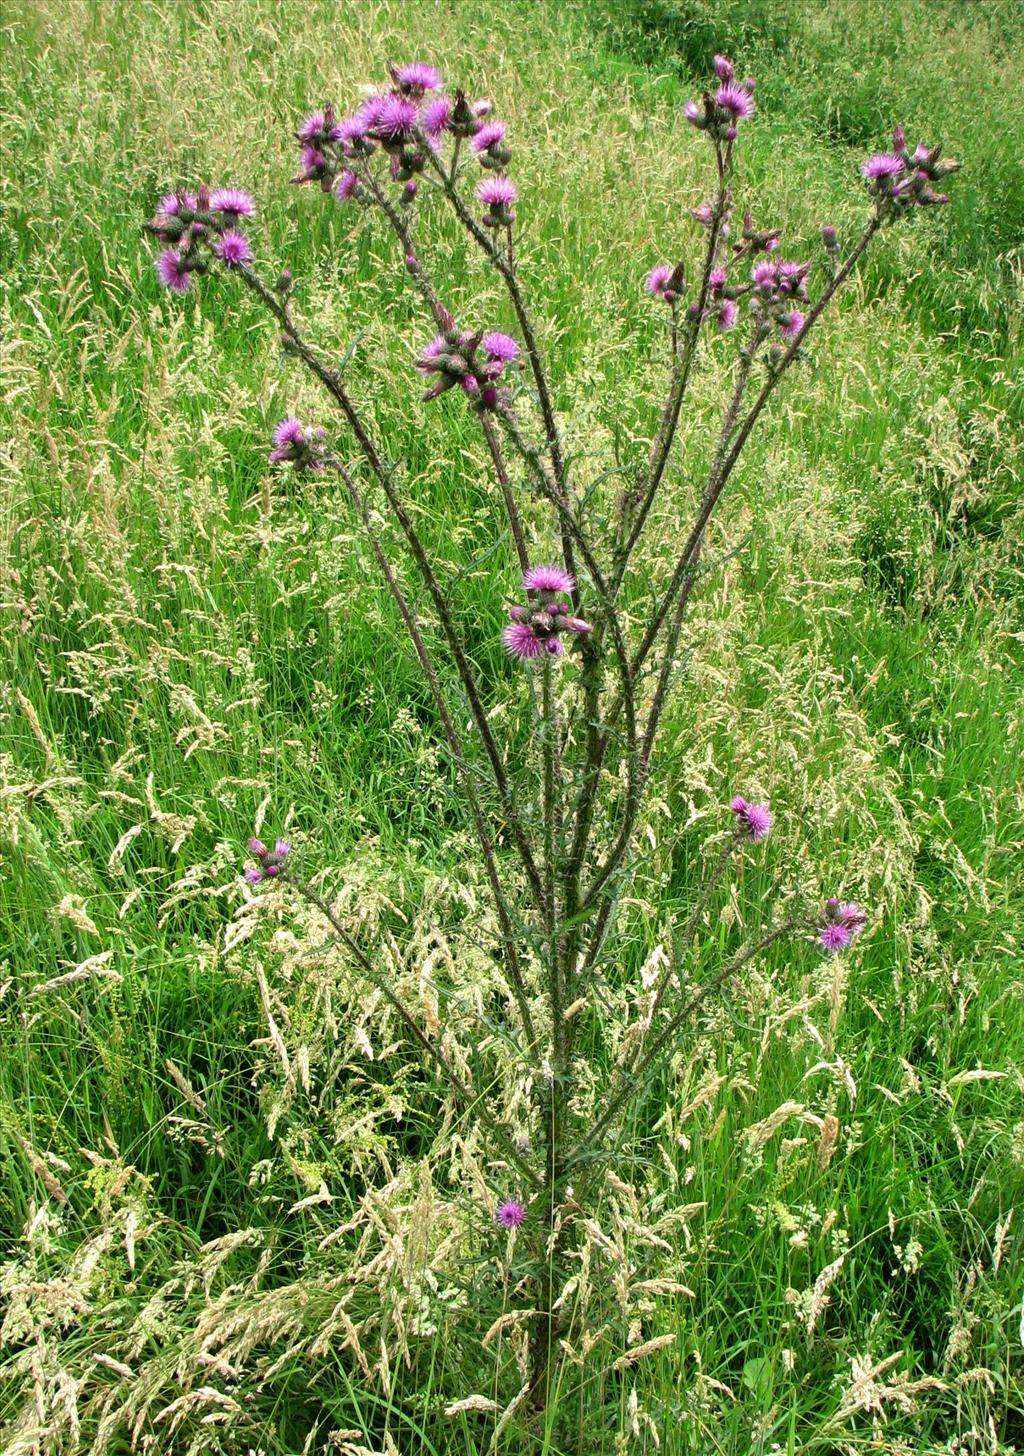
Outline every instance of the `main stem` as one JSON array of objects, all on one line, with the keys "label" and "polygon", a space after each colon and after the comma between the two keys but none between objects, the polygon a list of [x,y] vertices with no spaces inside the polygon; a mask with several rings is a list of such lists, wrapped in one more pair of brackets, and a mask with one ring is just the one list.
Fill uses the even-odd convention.
[{"label": "main stem", "polygon": [[563,1280],[564,1233],[558,1222],[564,1176],[564,1143],[573,1023],[566,1020],[566,976],[556,891],[556,862],[560,815],[559,732],[553,662],[547,657],[542,666],[542,730],[544,861],[547,894],[546,953],[551,1029],[550,1083],[546,1093],[544,1165],[545,1194],[539,1211],[538,1228],[545,1236],[543,1267],[538,1276],[537,1311],[531,1341],[530,1403],[536,1411],[546,1407],[551,1378],[552,1357],[557,1345],[557,1315],[555,1306]]}]

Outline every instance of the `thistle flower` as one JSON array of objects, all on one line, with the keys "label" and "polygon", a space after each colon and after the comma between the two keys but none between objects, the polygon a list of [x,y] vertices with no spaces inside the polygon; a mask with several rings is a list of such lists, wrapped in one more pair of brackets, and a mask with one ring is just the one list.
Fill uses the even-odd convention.
[{"label": "thistle flower", "polygon": [[419,118],[418,108],[414,101],[403,96],[391,95],[382,101],[373,129],[388,146],[399,146],[410,140]]},{"label": "thistle flower", "polygon": [[435,98],[422,108],[420,115],[421,126],[428,139],[436,142],[447,128],[451,119],[452,105],[450,98],[446,94]]},{"label": "thistle flower", "polygon": [[501,1227],[510,1230],[517,1228],[523,1223],[526,1217],[526,1210],[523,1204],[514,1200],[510,1200],[501,1204],[496,1211],[496,1220]]},{"label": "thistle flower", "polygon": [[334,193],[337,200],[341,203],[350,201],[360,187],[360,180],[356,173],[350,170],[346,170],[339,175],[334,185]]},{"label": "thistle flower", "polygon": [[821,235],[823,243],[827,251],[834,252],[838,250],[838,241],[836,228],[830,224],[822,225],[821,231]]},{"label": "thistle flower", "polygon": [[447,342],[444,335],[437,335],[422,348],[420,356],[415,365],[418,372],[425,375],[435,373],[439,367],[438,361],[447,349]]},{"label": "thistle flower", "polygon": [[495,120],[485,123],[473,137],[471,141],[472,150],[478,154],[485,152],[501,143],[506,133],[506,124],[499,120]]},{"label": "thistle flower", "polygon": [[176,249],[172,248],[159,254],[153,262],[159,280],[162,285],[177,293],[184,293],[190,286],[190,270],[182,257]]},{"label": "thistle flower", "polygon": [[290,462],[298,469],[318,470],[323,468],[323,462],[317,456],[325,432],[319,427],[306,427],[299,419],[288,417],[278,423],[273,432],[274,448],[267,457],[271,463]]},{"label": "thistle flower", "polygon": [[563,568],[552,565],[530,567],[524,574],[522,579],[524,590],[533,591],[559,593],[572,593],[576,584],[574,576]]},{"label": "thistle flower", "polygon": [[862,176],[869,181],[879,181],[899,176],[905,169],[905,163],[902,157],[893,153],[877,153],[865,160],[861,167]]},{"label": "thistle flower", "polygon": [[807,294],[807,278],[811,268],[811,263],[799,263],[792,261],[782,260],[777,264],[780,293],[805,298]]},{"label": "thistle flower", "polygon": [[672,265],[660,264],[654,266],[647,275],[645,282],[646,291],[653,296],[662,296],[673,272]]},{"label": "thistle flower", "polygon": [[686,120],[692,125],[703,130],[707,125],[707,117],[705,112],[697,102],[691,99],[685,103],[683,110]]},{"label": "thistle flower", "polygon": [[753,115],[756,106],[747,88],[747,82],[737,85],[730,81],[720,86],[714,97],[714,102],[719,109],[729,114],[734,121],[746,119]]},{"label": "thistle flower", "polygon": [[248,842],[248,850],[259,862],[257,866],[249,865],[244,868],[244,875],[249,884],[256,885],[266,878],[274,879],[278,877],[291,849],[290,843],[283,839],[278,839],[273,850],[269,850],[259,838],[251,838]]},{"label": "thistle flower", "polygon": [[849,945],[853,937],[848,927],[839,922],[830,922],[821,929],[818,938],[823,949],[830,954],[837,953]]},{"label": "thistle flower", "polygon": [[429,64],[417,61],[413,61],[400,66],[389,67],[396,86],[405,94],[420,97],[427,91],[436,89],[442,85],[442,78],[440,72]]},{"label": "thistle flower", "polygon": [[492,225],[504,225],[514,221],[515,215],[511,210],[518,198],[518,188],[507,176],[488,176],[475,189],[475,196],[488,210],[484,220]]},{"label": "thistle flower", "polygon": [[806,316],[798,310],[792,310],[780,320],[780,332],[783,337],[791,340],[799,335],[804,326]]},{"label": "thistle flower", "polygon": [[719,332],[729,332],[736,324],[738,316],[737,304],[732,299],[722,299],[716,315]]},{"label": "thistle flower", "polygon": [[487,99],[482,98],[475,101],[471,106],[472,115],[478,119],[484,118],[490,114],[493,109],[493,102]]},{"label": "thistle flower", "polygon": [[252,217],[256,211],[253,197],[245,190],[235,187],[216,188],[211,194],[210,203],[211,211],[222,214],[230,221],[235,222],[244,217]]},{"label": "thistle flower", "polygon": [[732,84],[735,79],[734,67],[728,58],[720,54],[715,54],[713,62],[713,68],[720,82],[724,84]]},{"label": "thistle flower", "polygon": [[504,364],[513,362],[519,355],[519,347],[516,341],[509,335],[495,331],[483,334],[480,343],[484,351],[492,361]]},{"label": "thistle flower", "polygon": [[299,185],[314,181],[323,181],[328,171],[327,157],[315,146],[310,144],[303,144],[301,151],[301,170],[290,180],[292,184]]},{"label": "thistle flower", "polygon": [[759,289],[767,293],[774,291],[778,281],[778,265],[768,260],[764,260],[755,265],[751,272],[751,276],[755,286]]},{"label": "thistle flower", "polygon": [[297,140],[304,145],[321,146],[329,141],[339,140],[341,133],[341,129],[338,123],[332,106],[328,105],[322,110],[314,111],[305,117],[294,134]]},{"label": "thistle flower", "polygon": [[859,935],[866,922],[866,916],[856,902],[841,902],[833,896],[825,904],[825,922],[818,934],[819,943],[826,952],[833,954],[845,948]]},{"label": "thistle flower", "polygon": [[234,267],[242,266],[250,262],[252,258],[252,251],[248,240],[244,233],[237,229],[229,229],[222,234],[216,246],[216,250],[221,259],[226,265]]},{"label": "thistle flower", "polygon": [[729,806],[735,817],[736,831],[755,842],[763,840],[772,831],[773,817],[768,803],[756,804],[749,803],[741,796],[735,796],[731,801]]},{"label": "thistle flower", "polygon": [[711,203],[704,203],[691,210],[690,215],[703,226],[710,227],[714,218],[714,211]]},{"label": "thistle flower", "polygon": [[514,621],[507,624],[502,633],[502,641],[507,653],[524,660],[531,659],[538,656],[542,649],[541,641],[527,623]]}]

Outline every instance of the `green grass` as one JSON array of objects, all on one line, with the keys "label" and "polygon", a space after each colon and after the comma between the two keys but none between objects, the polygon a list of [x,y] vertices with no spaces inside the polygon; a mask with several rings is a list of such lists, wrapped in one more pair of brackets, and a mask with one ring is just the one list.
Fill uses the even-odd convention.
[{"label": "green grass", "polygon": [[[158,291],[140,224],[162,190],[190,178],[235,179],[258,193],[260,258],[292,267],[314,336],[339,353],[358,335],[357,394],[405,475],[423,532],[451,574],[469,647],[513,749],[528,737],[528,707],[496,641],[515,574],[477,436],[450,408],[420,406],[410,363],[426,332],[379,227],[289,187],[294,118],[329,95],[344,108],[390,56],[431,55],[511,121],[523,197],[522,261],[570,442],[591,474],[638,458],[656,425],[664,342],[639,282],[653,261],[698,249],[688,214],[710,185],[701,146],[678,112],[719,47],[760,78],[742,179],[756,216],[820,265],[820,222],[850,230],[863,204],[855,169],[897,118],[965,162],[950,205],[887,235],[750,446],[713,546],[749,545],[708,581],[693,623],[694,656],[662,748],[642,870],[618,928],[608,1005],[588,1009],[595,1041],[630,1002],[641,965],[695,899],[714,816],[735,785],[771,794],[780,831],[698,942],[696,978],[797,868],[804,886],[864,900],[874,919],[845,976],[799,947],[773,952],[731,999],[709,1005],[672,1068],[634,1108],[636,1158],[618,1173],[643,1192],[643,1218],[609,1191],[599,1214],[638,1279],[675,1279],[694,1294],[650,1298],[641,1338],[676,1333],[674,1347],[617,1372],[631,1317],[602,1301],[616,1265],[594,1250],[594,1311],[608,1327],[581,1375],[568,1368],[548,1451],[631,1450],[676,1453],[1008,1453],[1023,1446],[1020,1318],[1024,1205],[1024,981],[1018,921],[1024,890],[1020,276],[1023,31],[1014,6],[864,0],[603,5],[391,5],[16,3],[4,14],[2,267],[5,671],[0,729],[0,1133],[6,1313],[0,1416],[11,1451],[128,1451],[130,1425],[102,1426],[104,1397],[154,1400],[139,1430],[166,1452],[325,1451],[332,1429],[370,1451],[487,1452],[496,1416],[443,1410],[471,1393],[512,1398],[511,1335],[480,1347],[510,1288],[482,1202],[433,1140],[437,1093],[340,958],[301,959],[323,932],[293,903],[247,915],[237,867],[258,814],[377,931],[402,937],[417,972],[436,928],[457,954],[433,973],[451,1015],[463,989],[489,985],[468,829],[413,656],[345,504],[320,480],[267,480],[268,427],[283,414],[326,415],[251,303],[220,281],[176,304]],[[351,1286],[354,1325],[413,1319],[406,1362],[367,1380],[342,1328],[311,1355],[355,1263],[354,1238],[321,1244],[397,1174],[396,1204],[421,1202],[406,1255]],[[679,459],[639,573],[659,578],[690,510],[721,383],[710,369],[696,380]],[[437,225],[454,307],[501,326],[508,307],[456,231]],[[198,1424],[214,1399],[156,1423],[184,1384],[241,1402],[227,1426]],[[293,1067],[310,1069],[290,1087],[268,1034],[256,969],[262,966]],[[816,1280],[843,1255],[812,1331],[805,1313]],[[213,1342],[226,1367],[199,1358],[204,1329],[238,1312]],[[800,1105],[760,1146],[756,1129],[787,1103]],[[859,1373],[893,1359],[877,1377],[884,1424]],[[33,1382],[49,1429],[30,1445]],[[40,989],[101,954],[80,980]],[[666,1250],[643,1232],[664,1217]],[[498,1449],[523,1449],[514,1421]]]}]

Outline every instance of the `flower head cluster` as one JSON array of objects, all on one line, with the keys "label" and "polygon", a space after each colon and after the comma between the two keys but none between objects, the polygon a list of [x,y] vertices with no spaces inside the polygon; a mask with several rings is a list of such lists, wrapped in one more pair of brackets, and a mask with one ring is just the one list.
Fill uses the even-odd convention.
[{"label": "flower head cluster", "polygon": [[321,454],[325,432],[322,427],[308,427],[293,416],[282,420],[275,428],[273,434],[274,447],[268,457],[271,463],[289,462],[298,470],[319,470],[325,468]]},{"label": "flower head cluster", "polygon": [[836,898],[831,898],[826,902],[824,923],[818,932],[818,940],[824,950],[830,954],[834,954],[846,948],[862,930],[866,922],[866,915],[856,902],[841,902]]},{"label": "flower head cluster", "polygon": [[266,879],[273,879],[279,876],[291,849],[289,842],[278,838],[272,851],[259,839],[254,837],[248,841],[248,850],[256,859],[259,865],[247,865],[244,871],[245,879],[254,886]]},{"label": "flower head cluster", "polygon": [[719,85],[714,93],[705,92],[700,103],[689,100],[684,107],[685,118],[698,129],[706,131],[717,141],[731,142],[736,139],[738,123],[753,116],[755,109],[753,94],[755,83],[751,77],[737,82],[733,65],[725,56],[715,55],[714,68]]},{"label": "flower head cluster", "polygon": [[751,804],[744,797],[736,795],[731,801],[729,806],[734,816],[735,827],[737,834],[754,842],[759,842],[767,837],[773,827],[773,816],[768,803]]},{"label": "flower head cluster", "polygon": [[893,134],[891,151],[872,154],[861,166],[861,174],[870,185],[872,193],[880,202],[890,200],[900,208],[946,204],[949,195],[936,192],[931,184],[959,171],[960,164],[952,160],[941,160],[941,147],[929,148],[921,144],[911,153],[907,146],[903,126],[897,126]]},{"label": "flower head cluster", "polygon": [[538,657],[544,652],[557,657],[563,653],[562,633],[571,633],[570,640],[584,636],[592,630],[590,623],[573,616],[571,603],[568,599],[575,588],[575,578],[561,566],[532,566],[523,574],[522,585],[530,599],[526,606],[516,605],[510,608],[510,620],[502,634],[503,645],[510,655],[526,660]]},{"label": "flower head cluster", "polygon": [[520,1201],[510,1200],[501,1204],[496,1211],[496,1221],[504,1229],[511,1230],[518,1228],[526,1219],[526,1208]]},{"label": "flower head cluster", "polygon": [[[388,178],[402,187],[401,201],[409,206],[420,192],[417,176],[425,170],[431,153],[439,152],[445,135],[468,139],[482,166],[500,177],[512,156],[505,140],[505,123],[486,120],[493,107],[489,100],[468,101],[463,91],[446,94],[440,72],[428,63],[416,60],[401,65],[388,63],[391,88],[364,101],[353,114],[339,119],[329,104],[307,116],[294,133],[300,148],[301,166],[292,180],[295,184],[317,183],[324,193],[333,191],[338,201],[372,202],[373,192],[359,168],[379,148],[389,156]],[[510,221],[507,211],[494,213],[502,226]]]},{"label": "flower head cluster", "polygon": [[240,224],[256,214],[252,196],[244,189],[232,186],[213,189],[203,185],[194,192],[183,190],[165,195],[146,227],[153,236],[170,245],[155,258],[155,269],[160,283],[174,292],[183,293],[190,287],[192,275],[207,271],[211,256],[230,267],[239,268],[252,262],[252,248]]},{"label": "flower head cluster", "polygon": [[506,367],[514,362],[519,354],[519,345],[510,335],[497,331],[475,333],[457,329],[453,318],[446,314],[441,321],[447,327],[424,347],[416,364],[417,371],[433,380],[424,395],[424,400],[430,400],[458,385],[467,397],[481,408],[493,408],[498,402],[498,385]]},{"label": "flower head cluster", "polygon": [[783,339],[791,341],[799,337],[806,322],[806,315],[797,305],[808,298],[807,281],[811,267],[810,262],[800,263],[784,259],[765,258],[756,264],[751,272],[750,301],[752,313],[769,323],[776,324]]}]

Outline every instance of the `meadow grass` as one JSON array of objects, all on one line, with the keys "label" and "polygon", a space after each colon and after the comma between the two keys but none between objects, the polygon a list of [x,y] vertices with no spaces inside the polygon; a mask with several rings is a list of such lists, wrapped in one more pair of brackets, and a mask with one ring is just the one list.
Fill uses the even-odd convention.
[{"label": "meadow grass", "polygon": [[[706,158],[678,112],[716,47],[759,76],[759,113],[742,166],[757,216],[812,253],[823,220],[849,227],[862,204],[855,168],[898,119],[966,164],[949,211],[887,234],[745,456],[714,545],[748,544],[704,585],[650,807],[643,866],[618,929],[608,1006],[629,1000],[643,964],[694,902],[707,830],[735,787],[772,796],[780,849],[718,903],[697,948],[694,979],[717,964],[720,932],[778,891],[770,865],[794,858],[805,884],[870,904],[873,921],[848,969],[778,948],[733,996],[708,1004],[668,1073],[632,1109],[637,1159],[608,1190],[592,1284],[673,1279],[681,1292],[647,1301],[638,1335],[676,1342],[632,1367],[614,1364],[637,1336],[624,1298],[579,1380],[570,1373],[542,1441],[552,1451],[1006,1453],[1023,1446],[1020,1229],[1024,1214],[1024,859],[1020,314],[1024,33],[1011,5],[835,4],[426,5],[13,3],[3,19],[3,593],[0,1147],[5,1346],[0,1411],[8,1452],[127,1451],[133,1432],[153,1452],[514,1452],[523,1438],[491,1411],[443,1412],[470,1394],[509,1399],[485,1332],[508,1298],[483,1204],[477,1239],[445,1244],[468,1190],[453,1186],[432,1126],[436,1092],[338,954],[304,955],[323,935],[302,908],[275,897],[254,910],[238,873],[247,835],[263,822],[375,932],[406,936],[417,975],[431,956],[445,996],[475,982],[485,894],[468,865],[466,821],[415,661],[346,505],[324,480],[273,477],[266,463],[268,428],[280,415],[327,416],[250,301],[225,283],[173,303],[159,291],[139,226],[162,191],[197,178],[238,181],[258,195],[260,258],[292,267],[315,338],[339,354],[355,338],[358,399],[405,470],[421,529],[457,586],[461,624],[512,746],[529,731],[497,639],[515,572],[474,431],[420,405],[410,362],[428,330],[379,227],[289,188],[295,119],[328,96],[344,107],[390,56],[424,55],[496,102],[512,126],[524,195],[522,261],[571,447],[591,477],[633,458],[655,430],[664,341],[640,285],[649,264],[699,246],[687,214],[708,189]],[[337,1231],[394,1178],[420,1232],[353,1286],[349,1328],[332,1323],[355,1256]],[[645,568],[664,571],[659,544],[685,528],[719,387],[712,369],[698,377]],[[500,324],[506,305],[460,235],[441,225],[453,306]],[[358,1342],[382,1306],[407,1327],[400,1363]]]}]

